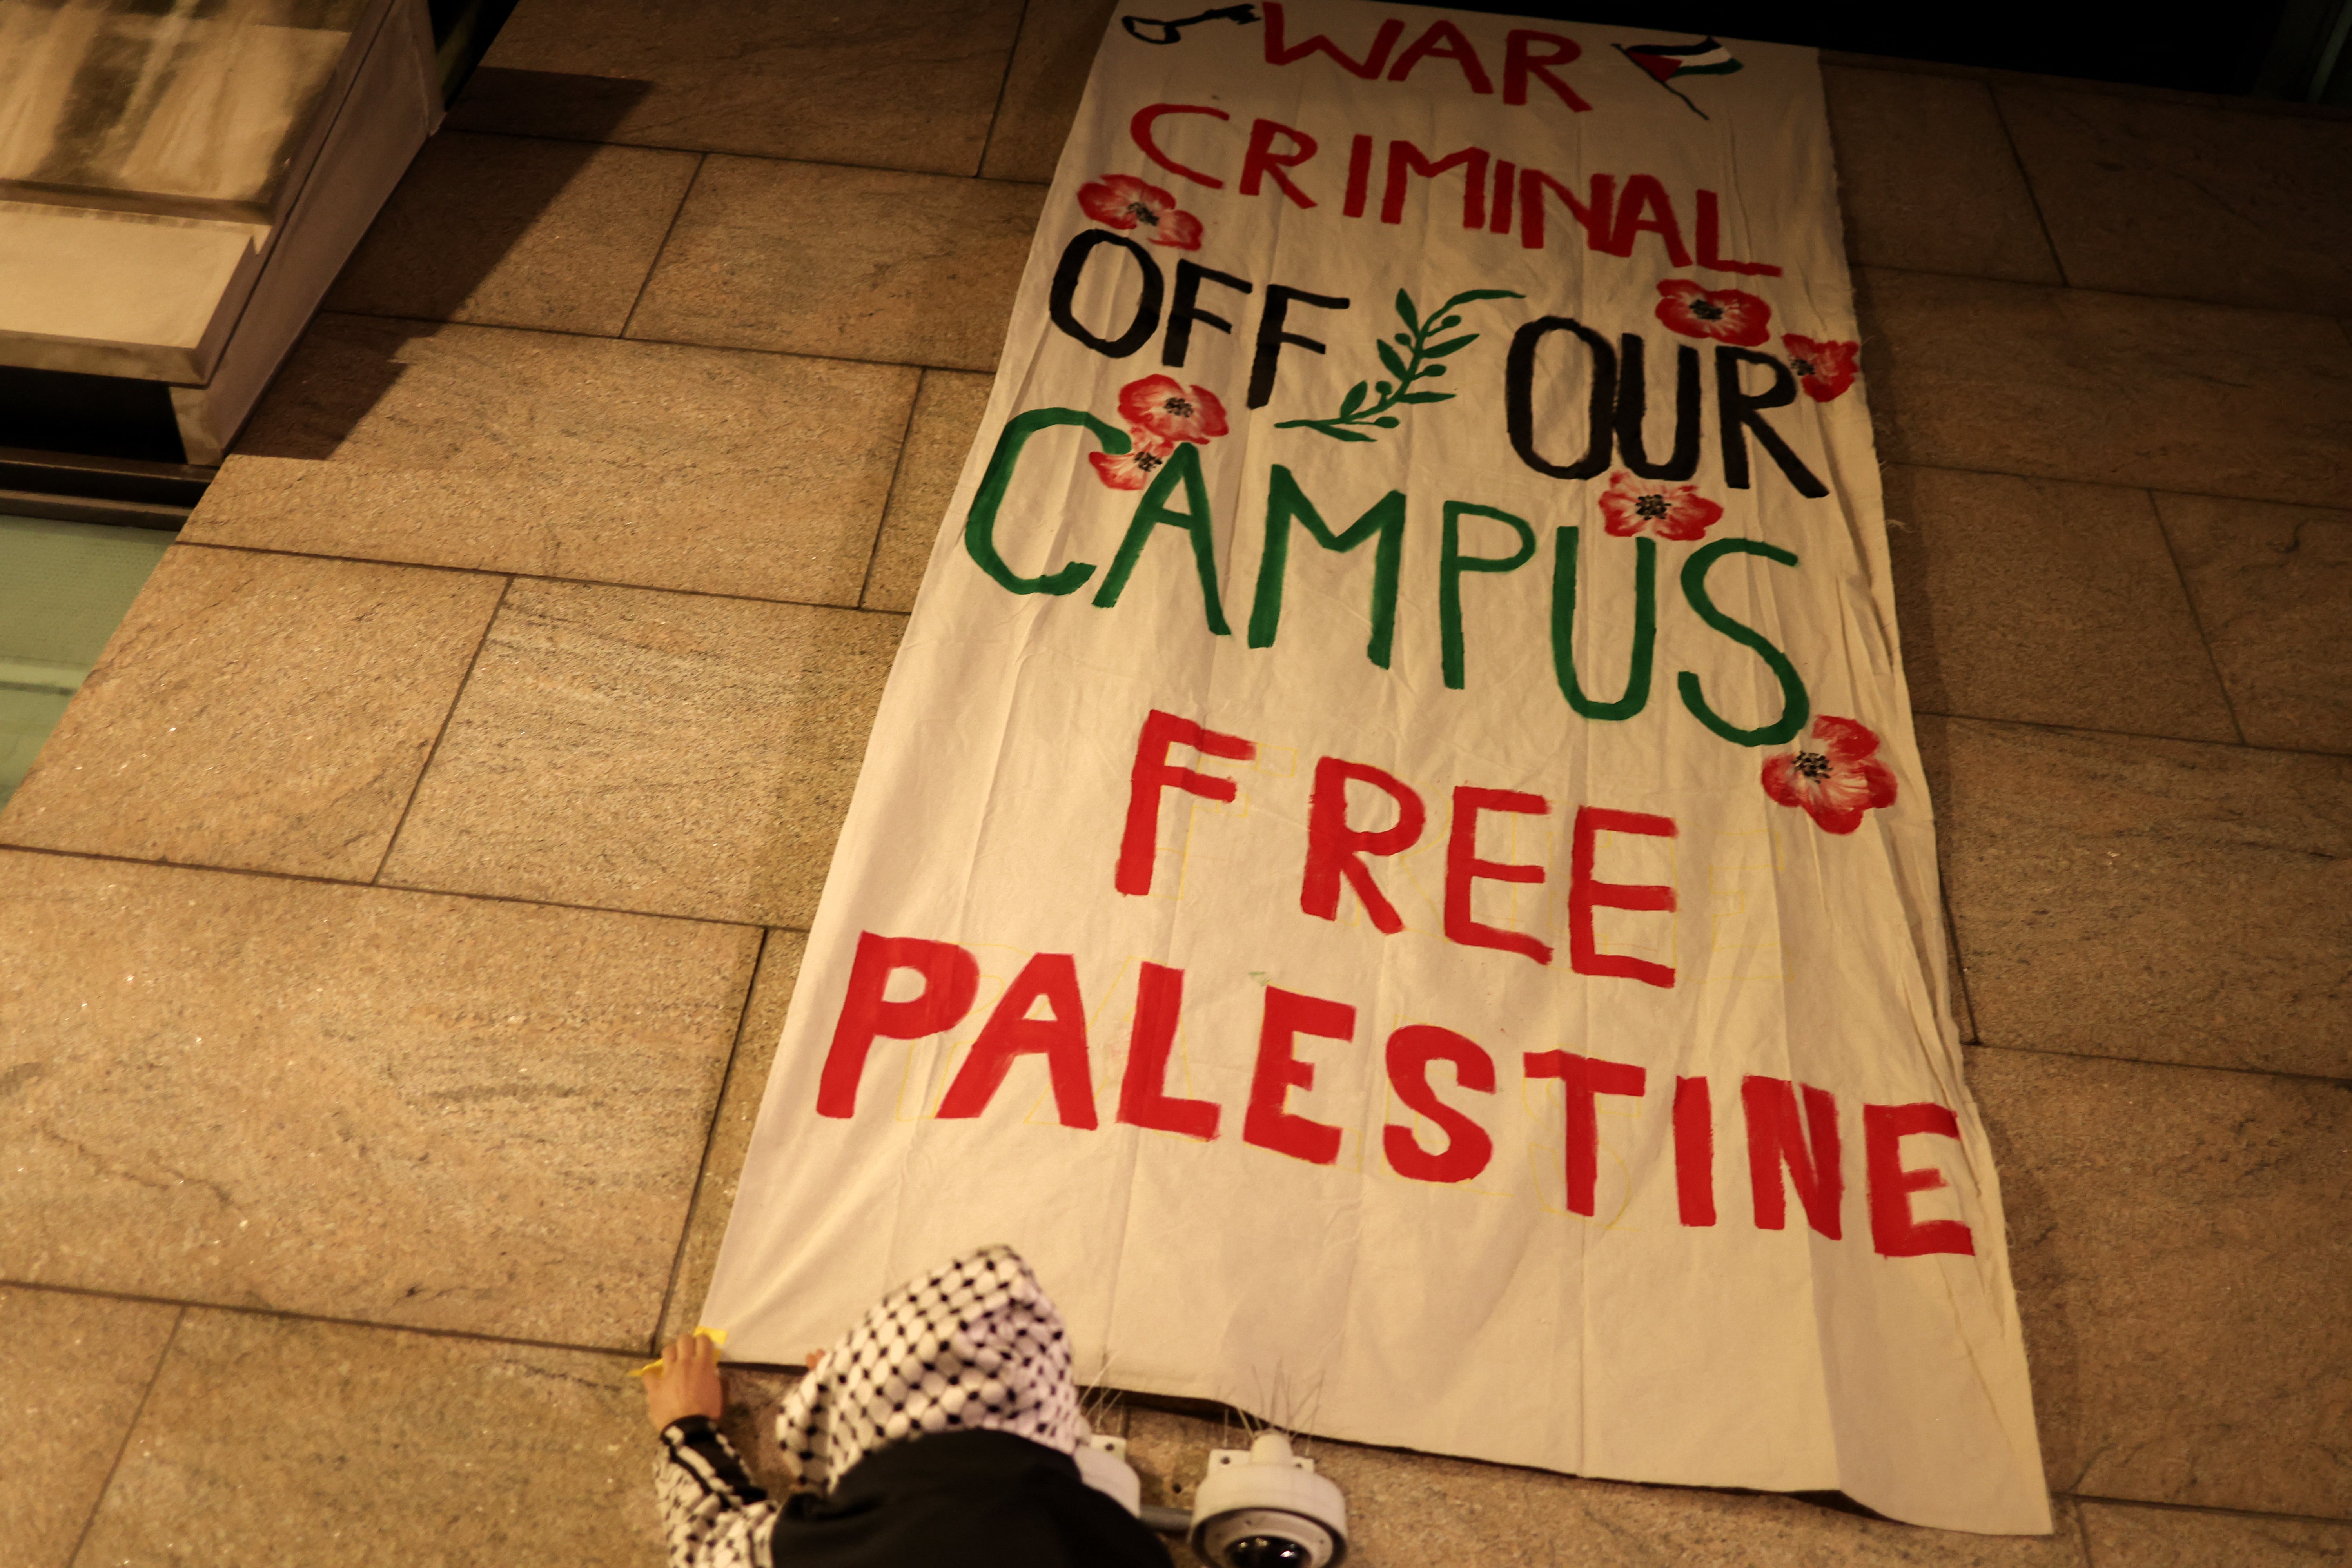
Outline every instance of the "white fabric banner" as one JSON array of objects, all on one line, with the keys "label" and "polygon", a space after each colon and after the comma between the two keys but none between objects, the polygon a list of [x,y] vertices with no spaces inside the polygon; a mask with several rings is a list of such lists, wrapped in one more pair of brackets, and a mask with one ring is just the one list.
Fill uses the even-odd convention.
[{"label": "white fabric banner", "polygon": [[1231,1405],[1331,1436],[1641,1481],[1843,1492],[1893,1518],[1990,1532],[2050,1529],[1994,1172],[1950,1018],[1930,811],[1901,676],[1883,518],[1817,66],[1811,51],[1401,6],[1271,1],[1112,26],[1044,211],[991,401],[891,678],[811,938],[706,1311],[740,1359],[797,1363],[894,1284],[987,1241],[1017,1246],[1067,1314],[1082,1376]]}]

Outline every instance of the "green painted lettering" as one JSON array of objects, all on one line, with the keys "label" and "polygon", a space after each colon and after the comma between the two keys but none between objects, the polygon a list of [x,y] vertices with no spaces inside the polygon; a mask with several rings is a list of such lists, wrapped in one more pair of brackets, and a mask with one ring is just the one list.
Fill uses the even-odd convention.
[{"label": "green painted lettering", "polygon": [[1575,665],[1574,642],[1579,576],[1580,530],[1572,526],[1556,530],[1556,553],[1551,615],[1551,640],[1555,674],[1561,690],[1575,713],[1588,720],[1622,721],[1642,712],[1651,692],[1655,635],[1656,543],[1648,537],[1636,538],[1633,631],[1625,690],[1617,700],[1603,702],[1584,694]]},{"label": "green painted lettering", "polygon": [[998,584],[1015,595],[1066,595],[1084,584],[1097,569],[1090,563],[1073,562],[1040,576],[1024,577],[1014,573],[1004,561],[994,542],[995,522],[1023,449],[1031,437],[1043,430],[1063,426],[1081,426],[1091,432],[1108,453],[1123,456],[1132,448],[1128,434],[1089,414],[1074,409],[1053,407],[1027,411],[1010,419],[1002,432],[967,516],[963,540],[970,557]]},{"label": "green painted lettering", "polygon": [[[1492,507],[1450,500],[1444,504],[1440,582],[1441,652],[1444,685],[1456,690],[1465,687],[1465,663],[1461,598],[1461,578],[1465,573],[1501,574],[1518,569],[1535,555],[1537,544],[1533,529],[1526,521]],[[1518,536],[1518,546],[1510,556],[1492,558],[1463,555],[1460,547],[1460,519],[1465,515],[1484,517],[1508,524]]]},{"label": "green painted lettering", "polygon": [[1758,632],[1724,614],[1714,605],[1706,584],[1712,564],[1729,553],[1753,554],[1785,566],[1797,567],[1800,559],[1790,552],[1757,541],[1735,538],[1717,541],[1692,552],[1681,574],[1682,591],[1693,609],[1711,628],[1757,653],[1780,682],[1783,696],[1782,711],[1776,721],[1752,729],[1738,728],[1718,716],[1706,701],[1698,678],[1689,670],[1679,673],[1678,687],[1684,703],[1708,729],[1727,741],[1750,747],[1782,743],[1794,737],[1810,719],[1809,694],[1792,664],[1780,650]]},{"label": "green painted lettering", "polygon": [[[1116,605],[1143,550],[1156,528],[1163,525],[1181,530],[1190,535],[1209,629],[1218,637],[1231,634],[1221,605],[1211,509],[1196,444],[1181,442],[1144,490],[1112,564],[1092,603],[1099,608]],[[1181,485],[1187,510],[1176,511],[1166,505],[1169,498]]]},{"label": "green painted lettering", "polygon": [[1276,642],[1282,606],[1291,522],[1297,520],[1323,550],[1348,553],[1377,534],[1370,605],[1370,635],[1366,652],[1371,663],[1384,669],[1391,666],[1407,500],[1402,491],[1391,490],[1339,534],[1328,528],[1286,468],[1277,465],[1272,468],[1268,494],[1264,547],[1248,630],[1249,647],[1267,647]]}]

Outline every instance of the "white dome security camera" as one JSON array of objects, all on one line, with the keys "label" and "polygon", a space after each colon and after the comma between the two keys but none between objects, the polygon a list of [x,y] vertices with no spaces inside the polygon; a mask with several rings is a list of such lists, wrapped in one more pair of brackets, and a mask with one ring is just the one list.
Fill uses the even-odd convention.
[{"label": "white dome security camera", "polygon": [[1256,1437],[1249,1450],[1216,1449],[1196,1494],[1190,1540],[1193,1552],[1205,1562],[1224,1568],[1335,1568],[1346,1556],[1346,1510],[1340,1489],[1315,1472],[1314,1461],[1296,1457],[1285,1434],[1269,1430]]}]

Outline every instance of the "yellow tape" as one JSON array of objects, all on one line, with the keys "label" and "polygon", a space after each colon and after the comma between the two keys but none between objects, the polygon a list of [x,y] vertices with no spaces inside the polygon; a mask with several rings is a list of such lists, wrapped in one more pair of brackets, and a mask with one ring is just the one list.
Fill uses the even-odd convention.
[{"label": "yellow tape", "polygon": [[[728,1331],[705,1325],[696,1327],[693,1336],[708,1340],[716,1347],[723,1350],[728,1337]],[[666,1364],[665,1361],[657,1359],[626,1374],[630,1378],[642,1378],[662,1371]]]}]

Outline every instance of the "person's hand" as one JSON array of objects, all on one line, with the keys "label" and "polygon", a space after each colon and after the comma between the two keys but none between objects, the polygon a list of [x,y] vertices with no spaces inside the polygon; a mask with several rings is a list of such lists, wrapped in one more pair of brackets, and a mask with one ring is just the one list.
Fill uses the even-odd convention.
[{"label": "person's hand", "polygon": [[689,1332],[666,1348],[660,1367],[643,1377],[649,1421],[657,1431],[688,1415],[701,1415],[717,1421],[724,1410],[724,1396],[719,1374],[717,1347],[706,1337]]}]

